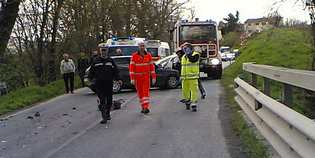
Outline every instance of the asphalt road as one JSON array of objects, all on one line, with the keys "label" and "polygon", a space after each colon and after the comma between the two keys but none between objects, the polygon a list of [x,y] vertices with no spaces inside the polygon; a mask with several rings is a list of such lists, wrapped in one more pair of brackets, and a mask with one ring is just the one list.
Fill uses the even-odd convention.
[{"label": "asphalt road", "polygon": [[[96,96],[89,93],[89,89],[82,89],[73,94],[61,96],[12,115],[0,121],[0,158],[229,158],[233,156],[229,153],[227,141],[223,133],[221,120],[219,118],[221,87],[219,81],[210,80],[202,82],[207,92],[207,96],[205,100],[200,100],[198,112],[194,113],[186,110],[184,105],[178,102],[180,98],[180,89],[168,90],[154,90],[151,92],[152,100],[151,113],[147,116],[140,113],[140,106],[134,92],[127,92],[115,95],[113,99],[123,99],[125,102],[121,110],[114,111],[112,114],[112,121],[106,125],[98,124],[101,118],[96,105]],[[40,113],[39,117],[34,116],[36,112]]]}]

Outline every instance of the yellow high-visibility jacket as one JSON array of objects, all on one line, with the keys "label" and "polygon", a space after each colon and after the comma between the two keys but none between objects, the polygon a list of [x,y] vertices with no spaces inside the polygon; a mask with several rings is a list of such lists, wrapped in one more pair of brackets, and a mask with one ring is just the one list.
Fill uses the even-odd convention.
[{"label": "yellow high-visibility jacket", "polygon": [[[181,57],[181,79],[198,79],[199,77],[200,70],[199,65],[199,60],[196,62],[190,62],[187,56],[186,55],[183,55],[182,59]],[[197,52],[193,52],[192,56],[197,55],[201,55]]]}]

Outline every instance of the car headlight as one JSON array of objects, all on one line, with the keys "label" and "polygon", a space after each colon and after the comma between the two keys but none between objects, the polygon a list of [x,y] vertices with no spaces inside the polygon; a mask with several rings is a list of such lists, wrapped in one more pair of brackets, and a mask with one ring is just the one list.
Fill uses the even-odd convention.
[{"label": "car headlight", "polygon": [[216,59],[212,59],[211,62],[212,65],[218,65],[220,62],[220,60],[215,58]]}]

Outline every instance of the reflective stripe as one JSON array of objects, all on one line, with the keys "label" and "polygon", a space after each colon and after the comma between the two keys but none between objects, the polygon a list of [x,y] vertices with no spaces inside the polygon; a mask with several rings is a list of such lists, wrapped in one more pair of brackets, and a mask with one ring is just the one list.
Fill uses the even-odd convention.
[{"label": "reflective stripe", "polygon": [[133,65],[138,66],[149,66],[151,64],[149,63],[142,63],[138,64],[136,63]]},{"label": "reflective stripe", "polygon": [[145,104],[150,103],[149,101],[145,101],[141,104]]},{"label": "reflective stripe", "polygon": [[181,75],[181,78],[184,79],[195,79],[199,78],[199,74],[184,74],[186,75]]},{"label": "reflective stripe", "polygon": [[147,102],[148,104],[150,99],[148,97],[144,97],[138,101],[141,103],[146,103]]},{"label": "reflective stripe", "polygon": [[195,63],[191,63],[187,64],[182,64],[182,66],[186,67],[190,67],[195,66],[199,67],[199,62]]},{"label": "reflective stripe", "polygon": [[152,64],[153,64],[153,62],[145,63],[140,63],[130,62],[130,64],[137,66],[148,66]]},{"label": "reflective stripe", "polygon": [[151,74],[155,74],[155,71],[151,71]]},{"label": "reflective stripe", "polygon": [[130,72],[131,75],[140,75],[149,74],[149,72],[144,72],[138,73],[134,72]]}]

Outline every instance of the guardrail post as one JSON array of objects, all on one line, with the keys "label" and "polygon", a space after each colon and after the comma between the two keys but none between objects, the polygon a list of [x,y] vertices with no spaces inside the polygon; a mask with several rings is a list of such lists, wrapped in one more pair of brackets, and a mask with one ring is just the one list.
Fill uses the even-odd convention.
[{"label": "guardrail post", "polygon": [[253,73],[251,73],[251,85],[256,88],[257,88],[257,75]]},{"label": "guardrail post", "polygon": [[270,96],[270,79],[264,77],[264,81],[263,86],[264,94],[267,94],[265,95]]},{"label": "guardrail post", "polygon": [[292,106],[293,100],[293,95],[292,86],[287,84],[284,84],[282,94],[282,101],[285,105],[290,106]]}]

